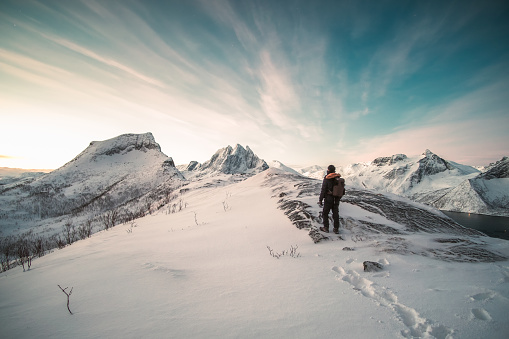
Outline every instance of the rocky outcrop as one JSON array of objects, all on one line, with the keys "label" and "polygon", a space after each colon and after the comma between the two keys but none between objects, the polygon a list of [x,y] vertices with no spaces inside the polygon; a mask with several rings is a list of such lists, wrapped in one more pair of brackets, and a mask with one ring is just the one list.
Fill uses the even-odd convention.
[{"label": "rocky outcrop", "polygon": [[378,166],[392,165],[396,163],[407,159],[407,156],[404,154],[397,154],[390,157],[379,157],[372,161],[373,165]]},{"label": "rocky outcrop", "polygon": [[[407,255],[420,255],[446,261],[465,262],[492,262],[506,260],[504,256],[485,246],[483,239],[486,235],[476,230],[463,227],[437,210],[391,194],[386,195],[367,190],[349,188],[340,205],[340,224],[341,236],[321,233],[317,228],[323,224],[321,209],[307,203],[312,199],[316,199],[320,193],[321,181],[297,176],[271,168],[266,174],[265,185],[272,188],[274,198],[278,200],[278,205],[297,228],[309,230],[309,235],[315,243],[326,241],[340,241],[347,237],[363,246],[372,246],[382,252],[395,253]],[[418,234],[424,235],[432,242],[441,245],[428,247],[420,242]],[[345,210],[356,210],[351,216]]]},{"label": "rocky outcrop", "polygon": [[478,178],[480,178],[488,180],[498,178],[509,178],[509,158],[507,157],[503,157],[502,159],[493,164],[491,164],[487,167],[487,171],[486,171],[478,176]]},{"label": "rocky outcrop", "polygon": [[377,272],[383,270],[383,265],[377,262],[369,261],[364,261],[363,264],[363,268],[365,272]]}]

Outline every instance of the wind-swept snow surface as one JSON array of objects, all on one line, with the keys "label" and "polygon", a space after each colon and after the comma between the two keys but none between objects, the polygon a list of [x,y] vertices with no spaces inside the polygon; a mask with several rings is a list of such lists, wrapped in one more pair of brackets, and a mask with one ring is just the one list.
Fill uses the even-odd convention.
[{"label": "wind-swept snow surface", "polygon": [[[509,299],[509,242],[455,229],[434,233],[429,230],[412,230],[403,222],[394,222],[395,217],[378,207],[375,197],[366,197],[364,206],[354,199],[341,203],[340,210],[344,223],[340,237],[331,235],[315,244],[306,231],[296,228],[279,207],[281,198],[311,203],[317,200],[312,193],[317,180],[304,184],[291,175],[275,169],[270,169],[241,182],[213,184],[217,179],[210,178],[210,184],[190,183],[182,197],[186,208],[175,214],[164,208],[129,225],[120,225],[35,260],[31,270],[24,272],[18,267],[0,274],[0,317],[3,338],[104,338],[108,337],[193,338],[412,338],[507,338]],[[468,239],[500,256],[487,262],[459,262],[412,252],[440,250],[455,239]],[[371,273],[363,271],[363,262],[368,260],[382,264],[383,270]],[[57,286],[73,288],[70,302],[71,316],[66,308],[66,297]],[[390,250],[420,243],[420,249],[410,247],[408,251]],[[304,210],[314,215],[319,207],[309,205]],[[391,236],[383,231],[391,228],[399,233]],[[443,218],[436,210],[428,209],[438,219]],[[386,246],[392,240],[393,248]]]}]

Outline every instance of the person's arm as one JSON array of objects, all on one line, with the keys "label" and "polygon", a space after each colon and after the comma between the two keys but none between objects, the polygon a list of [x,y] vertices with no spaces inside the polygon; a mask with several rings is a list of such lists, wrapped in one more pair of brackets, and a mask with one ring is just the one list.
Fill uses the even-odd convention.
[{"label": "person's arm", "polygon": [[327,191],[327,186],[326,179],[324,179],[322,183],[321,192],[319,197],[319,201],[318,204],[321,205],[323,204],[323,200]]}]

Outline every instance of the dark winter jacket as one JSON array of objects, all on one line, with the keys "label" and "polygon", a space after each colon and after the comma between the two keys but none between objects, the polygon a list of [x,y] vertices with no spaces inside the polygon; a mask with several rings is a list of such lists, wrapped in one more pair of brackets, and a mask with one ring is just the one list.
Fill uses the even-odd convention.
[{"label": "dark winter jacket", "polygon": [[329,173],[324,178],[322,183],[321,194],[320,192],[319,202],[322,203],[324,199],[326,203],[330,203],[339,204],[340,199],[336,197],[336,200],[335,198],[332,194],[333,187],[335,184],[335,180],[339,179],[340,180],[344,181],[340,174],[336,173]]}]

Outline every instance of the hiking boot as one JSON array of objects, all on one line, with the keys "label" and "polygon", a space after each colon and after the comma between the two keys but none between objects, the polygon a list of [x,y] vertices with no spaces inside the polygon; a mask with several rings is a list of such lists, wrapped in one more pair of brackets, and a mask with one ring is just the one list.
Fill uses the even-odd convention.
[{"label": "hiking boot", "polygon": [[333,228],[333,232],[336,234],[339,234],[339,228]]},{"label": "hiking boot", "polygon": [[329,229],[324,227],[321,227],[319,228],[322,232],[329,233]]}]

